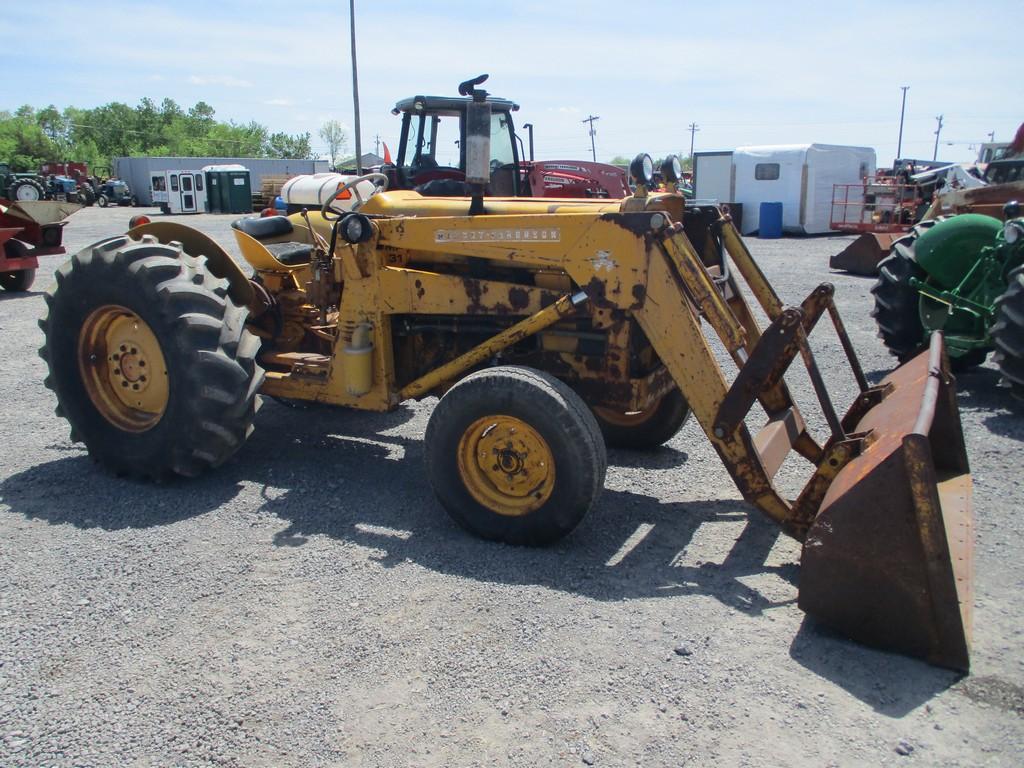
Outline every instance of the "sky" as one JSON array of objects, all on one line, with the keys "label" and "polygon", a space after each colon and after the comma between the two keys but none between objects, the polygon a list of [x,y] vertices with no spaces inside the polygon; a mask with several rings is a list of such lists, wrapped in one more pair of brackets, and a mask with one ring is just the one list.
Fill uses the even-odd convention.
[{"label": "sky", "polygon": [[[375,151],[378,138],[396,152],[400,120],[389,113],[397,100],[417,94],[454,95],[460,81],[489,72],[488,91],[521,104],[515,123],[534,123],[538,159],[589,159],[592,145],[584,119],[595,114],[597,159],[689,152],[692,122],[695,151],[723,150],[745,145],[820,142],[874,147],[880,166],[891,163],[897,149],[902,87],[907,86],[903,157],[932,158],[938,115],[943,116],[938,155],[952,163],[973,160],[980,141],[1010,139],[1024,118],[1024,80],[1021,76],[1019,1],[764,2],[576,1],[355,0],[363,152]],[[354,126],[348,1],[178,0],[173,3],[118,1],[7,0],[0,21],[1,110],[13,110],[22,104],[91,107],[111,102],[170,97],[186,107],[202,100],[215,107],[217,119],[263,123],[273,131],[311,132],[314,151],[328,154],[318,128],[330,118]]]}]

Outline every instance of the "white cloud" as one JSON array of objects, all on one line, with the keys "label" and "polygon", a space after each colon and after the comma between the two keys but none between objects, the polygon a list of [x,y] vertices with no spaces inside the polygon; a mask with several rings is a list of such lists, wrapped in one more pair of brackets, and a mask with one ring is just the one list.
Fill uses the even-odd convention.
[{"label": "white cloud", "polygon": [[253,86],[253,82],[228,75],[211,75],[207,76],[191,75],[188,79],[188,83],[196,85],[216,85],[233,88],[249,88]]},{"label": "white cloud", "polygon": [[292,100],[285,98],[274,98],[272,99],[266,100],[262,103],[269,106],[292,106],[295,104]]}]

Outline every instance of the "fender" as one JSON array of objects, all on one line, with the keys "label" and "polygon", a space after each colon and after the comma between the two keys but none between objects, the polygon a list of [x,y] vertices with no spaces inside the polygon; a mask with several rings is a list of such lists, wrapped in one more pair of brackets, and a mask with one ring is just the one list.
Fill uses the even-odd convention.
[{"label": "fender", "polygon": [[149,235],[156,237],[159,242],[166,244],[177,241],[181,243],[185,252],[193,256],[205,255],[210,273],[229,282],[229,296],[240,306],[249,306],[254,298],[254,292],[248,277],[230,255],[209,236],[189,226],[173,222],[150,222],[130,229],[126,234],[137,239]]}]

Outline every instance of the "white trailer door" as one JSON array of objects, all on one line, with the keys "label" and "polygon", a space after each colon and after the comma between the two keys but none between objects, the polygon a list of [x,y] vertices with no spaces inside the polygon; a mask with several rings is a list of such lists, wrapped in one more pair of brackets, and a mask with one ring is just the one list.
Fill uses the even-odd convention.
[{"label": "white trailer door", "polygon": [[196,206],[193,176],[189,173],[180,173],[180,195],[181,205],[180,209],[182,213],[192,213],[196,212]]},{"label": "white trailer door", "polygon": [[732,172],[732,152],[717,154],[696,154],[694,158],[695,198],[702,200],[712,200],[720,202],[732,202],[731,182]]}]

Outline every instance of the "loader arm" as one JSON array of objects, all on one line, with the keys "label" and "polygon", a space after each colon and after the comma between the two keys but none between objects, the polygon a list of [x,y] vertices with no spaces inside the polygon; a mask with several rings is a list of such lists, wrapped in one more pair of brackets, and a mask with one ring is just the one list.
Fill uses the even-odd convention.
[{"label": "loader arm", "polygon": [[[735,266],[772,322],[761,333],[737,290],[728,303],[708,289],[711,280],[692,247],[678,228],[668,230],[650,247],[645,302],[633,311],[744,497],[804,544],[799,605],[809,614],[864,642],[920,656],[940,665],[963,670],[969,667],[971,584],[971,482],[953,385],[940,333],[933,336],[932,347],[874,388],[868,386],[832,298],[831,285],[820,286],[798,308],[783,306],[727,217],[719,222],[722,238]],[[826,311],[830,316],[862,393],[842,419],[836,414],[806,337]],[[798,353],[802,358],[832,433],[820,448],[808,435],[800,412],[781,379]],[[796,500],[783,499],[771,480],[792,448],[812,462],[814,471]],[[728,384],[700,327],[701,316],[711,326],[739,366],[738,376]],[[755,401],[760,401],[768,414],[768,422],[752,437],[744,420]]]}]

